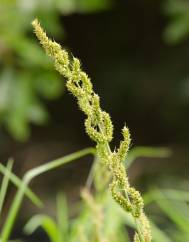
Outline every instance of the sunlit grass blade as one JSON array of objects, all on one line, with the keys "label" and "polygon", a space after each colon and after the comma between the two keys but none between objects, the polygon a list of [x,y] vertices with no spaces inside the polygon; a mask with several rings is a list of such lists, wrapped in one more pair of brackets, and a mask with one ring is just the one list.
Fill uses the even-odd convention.
[{"label": "sunlit grass blade", "polygon": [[143,157],[164,158],[169,157],[171,154],[171,150],[167,148],[161,147],[158,148],[154,147],[137,146],[137,147],[132,148],[129,152],[127,158],[125,162],[127,167],[129,167],[133,162],[133,161],[139,157]]},{"label": "sunlit grass blade", "polygon": [[69,224],[68,210],[66,198],[63,193],[58,193],[57,198],[57,226],[58,230],[59,238],[58,242],[67,241],[68,232]]},{"label": "sunlit grass blade", "polygon": [[[19,188],[21,186],[22,182],[22,180],[20,179],[13,173],[7,168],[0,163],[0,171],[5,177],[5,173],[6,175],[15,186]],[[38,207],[42,207],[43,205],[42,201],[32,192],[30,188],[27,187],[25,193],[26,195],[32,202],[34,204]]]},{"label": "sunlit grass blade", "polygon": [[9,159],[7,163],[7,167],[6,170],[7,168],[6,172],[5,172],[3,177],[1,186],[0,191],[0,215],[1,213],[4,202],[7,191],[10,178],[9,176],[9,172],[11,172],[13,165],[13,160],[11,159]]},{"label": "sunlit grass blade", "polygon": [[37,228],[42,227],[43,229],[47,234],[51,242],[57,242],[58,240],[58,232],[56,224],[52,218],[46,215],[37,215],[33,217],[32,217],[25,226],[24,228],[24,232],[29,235],[33,233]]}]

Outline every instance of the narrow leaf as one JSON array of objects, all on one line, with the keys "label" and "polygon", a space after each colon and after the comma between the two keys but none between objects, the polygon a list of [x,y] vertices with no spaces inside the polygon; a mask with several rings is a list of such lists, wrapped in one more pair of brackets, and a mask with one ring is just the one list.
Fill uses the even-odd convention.
[{"label": "narrow leaf", "polygon": [[[22,182],[22,180],[21,180],[13,173],[0,163],[0,172],[5,175],[6,173],[8,178],[9,176],[9,178],[14,185],[19,188],[21,186]],[[26,188],[25,195],[26,193],[26,195],[32,202],[34,204],[38,207],[42,207],[43,205],[42,201],[32,192],[30,188]]]},{"label": "narrow leaf", "polygon": [[38,227],[42,227],[45,232],[46,232],[51,242],[57,242],[58,240],[58,233],[56,224],[53,219],[46,215],[37,215],[33,217],[32,217],[25,226],[24,228],[24,232],[29,235],[33,233]]},{"label": "narrow leaf", "polygon": [[4,202],[8,187],[10,177],[9,176],[9,172],[11,172],[13,164],[13,160],[11,159],[9,159],[7,163],[7,169],[5,173],[4,174],[4,175],[1,186],[0,191],[0,214],[1,214],[2,209]]}]

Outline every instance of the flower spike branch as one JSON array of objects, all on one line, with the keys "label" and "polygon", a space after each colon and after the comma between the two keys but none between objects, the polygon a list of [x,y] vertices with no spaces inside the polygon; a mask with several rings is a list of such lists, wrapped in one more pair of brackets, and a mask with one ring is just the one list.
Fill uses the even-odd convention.
[{"label": "flower spike branch", "polygon": [[69,58],[68,53],[57,43],[49,39],[37,20],[32,21],[35,33],[46,53],[49,56],[53,59],[54,63],[55,69],[68,80],[66,84],[68,90],[76,97],[79,107],[86,115],[85,126],[86,132],[92,140],[96,142],[97,152],[102,161],[109,169],[112,179],[110,186],[110,190],[113,198],[124,210],[128,212],[134,217],[136,224],[136,233],[134,239],[135,242],[151,242],[151,235],[149,223],[143,211],[143,200],[139,192],[130,186],[125,168],[123,162],[125,160],[130,144],[130,135],[129,130],[126,126],[122,130],[123,139],[120,143],[120,147],[116,151],[111,151],[109,144],[113,137],[113,127],[111,119],[108,113],[107,113],[101,109],[99,96],[94,92],[92,84],[86,73],[82,71],[79,60],[76,58]]}]

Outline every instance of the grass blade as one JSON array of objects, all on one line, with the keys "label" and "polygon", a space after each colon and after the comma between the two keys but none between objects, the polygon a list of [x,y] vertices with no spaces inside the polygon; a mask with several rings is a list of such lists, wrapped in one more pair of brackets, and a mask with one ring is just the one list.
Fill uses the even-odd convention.
[{"label": "grass blade", "polygon": [[9,181],[10,178],[8,174],[10,173],[8,172],[11,172],[13,164],[13,160],[11,159],[9,159],[7,163],[7,169],[5,173],[4,174],[0,190],[0,215],[1,213],[4,202],[8,187]]},{"label": "grass blade", "polygon": [[172,240],[168,237],[166,233],[165,233],[161,230],[151,221],[150,223],[152,231],[152,235],[153,239],[154,242],[161,242],[159,241],[164,242],[172,242]]},{"label": "grass blade", "polygon": [[171,154],[171,150],[167,148],[161,147],[158,148],[154,147],[137,146],[137,147],[132,148],[129,152],[127,158],[125,162],[127,167],[129,167],[133,162],[133,161],[139,157],[143,157],[164,158],[169,157]]},{"label": "grass blade", "polygon": [[173,200],[183,202],[189,202],[189,192],[187,191],[180,190],[174,189],[162,189],[154,188],[147,192],[148,193],[144,194],[143,198],[145,203],[145,205],[147,205],[158,200],[166,199],[167,200]]},{"label": "grass blade", "polygon": [[59,242],[66,241],[67,239],[69,223],[68,220],[69,220],[68,216],[68,212],[67,203],[66,199],[63,193],[58,193],[57,198],[57,226],[59,234]]},{"label": "grass blade", "polygon": [[[15,186],[19,188],[21,186],[22,182],[22,180],[20,179],[13,173],[7,168],[0,163],[0,171],[5,177],[5,173],[6,175]],[[25,193],[26,195],[32,202],[34,204],[38,207],[42,207],[43,205],[42,201],[32,192],[30,188],[27,187]]]},{"label": "grass blade", "polygon": [[58,240],[58,232],[56,224],[53,219],[46,215],[37,215],[33,217],[32,217],[25,226],[24,228],[24,232],[29,235],[33,233],[38,227],[42,227],[43,229],[47,234],[51,242],[57,242]]},{"label": "grass blade", "polygon": [[[189,206],[185,202],[173,200],[166,199],[166,198],[163,193],[159,190],[159,196],[164,196],[164,199],[157,199],[156,202],[158,205],[163,211],[175,224],[178,228],[180,230],[185,234],[186,234],[189,239],[189,229],[188,231],[189,225]],[[158,192],[157,190],[156,192]]]}]

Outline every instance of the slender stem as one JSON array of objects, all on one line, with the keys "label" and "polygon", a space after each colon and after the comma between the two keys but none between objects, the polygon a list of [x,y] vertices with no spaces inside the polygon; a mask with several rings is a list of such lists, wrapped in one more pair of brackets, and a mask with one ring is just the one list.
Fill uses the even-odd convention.
[{"label": "slender stem", "polygon": [[25,190],[27,186],[27,182],[25,181],[24,181],[18,191],[14,199],[10,209],[9,212],[7,219],[4,226],[3,227],[1,235],[1,242],[7,242],[9,238],[12,228],[16,219],[17,214],[21,204],[24,194]]},{"label": "slender stem", "polygon": [[12,170],[13,162],[13,161],[11,158],[9,161],[8,159],[7,165],[7,169],[5,173],[4,174],[4,175],[1,186],[0,193],[0,216],[1,214],[2,209],[6,194],[10,178],[8,174],[10,173],[8,172]]},{"label": "slender stem", "polygon": [[11,231],[13,227],[15,221],[24,196],[25,191],[30,181],[35,177],[50,170],[54,169],[62,165],[70,162],[74,160],[82,157],[89,154],[95,154],[95,149],[91,148],[87,148],[80,151],[75,152],[62,158],[57,159],[45,164],[35,168],[28,171],[23,178],[23,182],[18,191],[14,199],[7,218],[2,230],[1,235],[1,242],[7,242],[10,236]]},{"label": "slender stem", "polygon": [[87,178],[86,185],[85,185],[90,191],[91,186],[93,182],[94,176],[94,171],[96,164],[97,157],[96,156],[91,166],[88,177]]},{"label": "slender stem", "polygon": [[24,178],[25,179],[30,181],[30,180],[39,175],[46,172],[56,168],[62,165],[70,162],[74,160],[89,154],[95,154],[95,149],[93,148],[87,148],[73,153],[62,158],[57,159],[45,164],[35,168],[27,172]]}]

